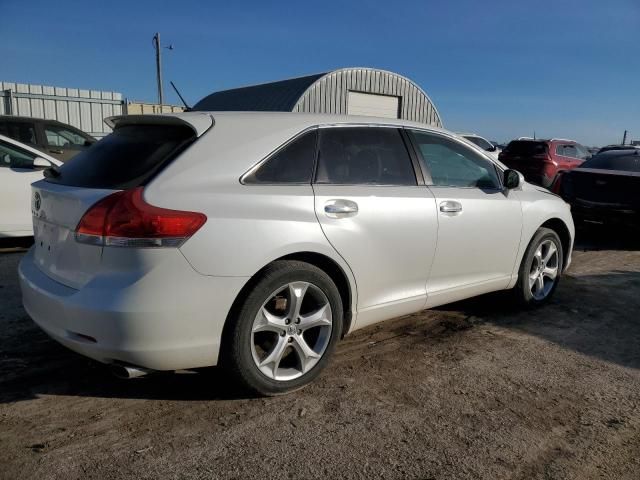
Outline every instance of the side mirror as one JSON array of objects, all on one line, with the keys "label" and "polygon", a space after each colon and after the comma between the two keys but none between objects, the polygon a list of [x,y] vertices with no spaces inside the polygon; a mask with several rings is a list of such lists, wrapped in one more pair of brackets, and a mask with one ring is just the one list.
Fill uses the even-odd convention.
[{"label": "side mirror", "polygon": [[84,146],[86,147],[90,147],[88,146],[94,145],[92,144],[96,142],[94,142],[89,140],[85,140],[84,142]]},{"label": "side mirror", "polygon": [[505,188],[509,190],[514,189],[521,187],[524,182],[524,177],[521,173],[516,170],[510,169],[506,169],[503,174],[503,183]]},{"label": "side mirror", "polygon": [[33,168],[37,170],[40,170],[48,168],[52,166],[52,164],[47,160],[41,157],[36,157],[33,161]]},{"label": "side mirror", "polygon": [[491,148],[486,149],[486,151],[490,152],[494,152],[498,149],[494,146],[489,147]]}]

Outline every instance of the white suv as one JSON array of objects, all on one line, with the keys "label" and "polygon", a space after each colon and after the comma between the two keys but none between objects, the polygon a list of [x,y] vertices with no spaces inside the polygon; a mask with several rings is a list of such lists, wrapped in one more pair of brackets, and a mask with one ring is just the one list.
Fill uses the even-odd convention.
[{"label": "white suv", "polygon": [[161,116],[123,116],[110,119],[115,132],[32,186],[35,244],[19,265],[24,307],[32,318],[53,338],[75,351],[115,367],[122,375],[135,376],[150,370],[176,370],[220,364],[234,372],[240,383],[260,394],[275,394],[301,387],[319,374],[342,335],[384,320],[492,291],[513,288],[524,303],[537,304],[548,301],[570,261],[574,229],[568,206],[558,196],[525,183],[521,175],[502,166],[449,132],[402,120],[281,113],[189,113]]}]

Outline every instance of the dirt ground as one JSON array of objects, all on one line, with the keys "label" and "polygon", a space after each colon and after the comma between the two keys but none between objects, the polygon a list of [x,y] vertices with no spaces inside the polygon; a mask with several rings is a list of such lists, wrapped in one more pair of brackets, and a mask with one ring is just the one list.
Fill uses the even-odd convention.
[{"label": "dirt ground", "polygon": [[535,311],[519,311],[504,294],[495,294],[395,320],[352,334],[342,342],[332,363],[314,384],[292,395],[276,398],[246,398],[234,390],[216,368],[197,373],[166,374],[127,381],[113,378],[106,368],[62,348],[39,331],[22,310],[15,272],[21,253],[0,254],[0,479],[222,478],[246,478],[595,479],[640,479],[640,247],[621,241],[606,243],[601,235],[581,241],[568,276],[564,277],[551,305]]}]

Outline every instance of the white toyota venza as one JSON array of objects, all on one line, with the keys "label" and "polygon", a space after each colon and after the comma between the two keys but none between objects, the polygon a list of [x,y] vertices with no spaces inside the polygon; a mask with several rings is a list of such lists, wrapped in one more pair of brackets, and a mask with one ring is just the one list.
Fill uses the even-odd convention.
[{"label": "white toyota venza", "polygon": [[193,112],[158,116],[119,116],[107,120],[115,131],[64,165],[46,170],[46,179],[33,183],[32,202],[35,244],[19,265],[24,307],[33,320],[56,341],[79,353],[108,364],[125,376],[136,376],[152,370],[176,370],[222,364],[246,387],[260,394],[278,394],[301,387],[316,377],[327,363],[339,339],[349,332],[395,317],[493,291],[511,288],[524,304],[535,305],[548,301],[570,261],[575,227],[567,204],[549,191],[527,184],[519,173],[508,169],[453,133],[412,122],[377,118],[284,113]]}]

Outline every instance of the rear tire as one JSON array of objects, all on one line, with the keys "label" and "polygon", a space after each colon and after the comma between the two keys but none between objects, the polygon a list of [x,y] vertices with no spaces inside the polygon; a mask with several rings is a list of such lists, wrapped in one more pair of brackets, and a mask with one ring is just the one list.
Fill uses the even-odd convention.
[{"label": "rear tire", "polygon": [[225,336],[221,358],[221,363],[243,387],[258,395],[279,395],[301,388],[315,379],[327,364],[342,331],[343,319],[343,308],[340,295],[332,279],[322,270],[310,264],[298,261],[276,261],[267,267],[254,281],[246,296],[229,318],[229,330]]},{"label": "rear tire", "polygon": [[564,264],[564,255],[561,240],[555,231],[548,228],[540,228],[533,237],[523,257],[519,271],[518,281],[514,291],[517,299],[525,305],[533,307],[541,305],[549,301],[556,289],[559,282]]}]

